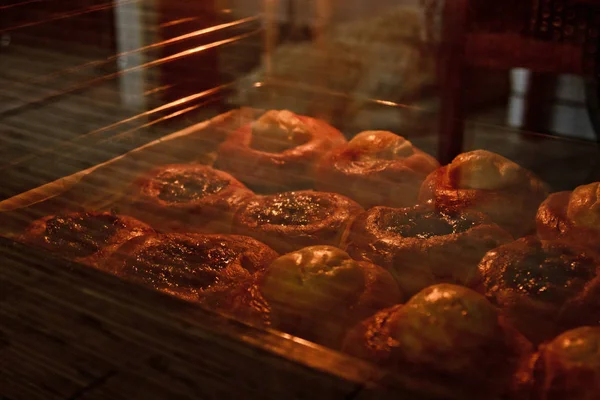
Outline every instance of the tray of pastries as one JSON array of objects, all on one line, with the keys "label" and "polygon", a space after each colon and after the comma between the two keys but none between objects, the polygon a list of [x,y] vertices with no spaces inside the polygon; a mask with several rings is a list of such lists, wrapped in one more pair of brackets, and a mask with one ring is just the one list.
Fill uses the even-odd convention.
[{"label": "tray of pastries", "polygon": [[466,151],[446,166],[397,133],[367,130],[349,139],[325,121],[283,110],[236,110],[169,136],[99,166],[0,203],[1,234],[129,281],[172,295],[258,327],[274,329],[359,358],[402,376],[404,384],[435,398],[478,399],[596,399],[600,391],[600,181],[555,193],[534,173],[501,155],[485,150]]}]

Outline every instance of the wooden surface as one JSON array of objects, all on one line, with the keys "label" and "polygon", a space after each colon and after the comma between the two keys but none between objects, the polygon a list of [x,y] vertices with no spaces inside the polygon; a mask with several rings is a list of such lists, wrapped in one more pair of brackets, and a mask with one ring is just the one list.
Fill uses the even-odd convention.
[{"label": "wooden surface", "polygon": [[192,304],[125,282],[96,270],[73,264],[0,238],[0,288],[0,398],[13,400],[136,399],[322,399],[418,398],[404,392],[381,388],[373,383],[384,375],[378,370],[362,362],[320,347],[248,326],[208,312]]}]

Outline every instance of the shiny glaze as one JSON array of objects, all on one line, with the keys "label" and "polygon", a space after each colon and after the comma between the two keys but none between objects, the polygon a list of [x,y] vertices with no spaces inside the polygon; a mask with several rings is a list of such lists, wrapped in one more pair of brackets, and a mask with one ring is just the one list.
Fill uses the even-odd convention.
[{"label": "shiny glaze", "polygon": [[586,284],[597,275],[598,260],[590,255],[582,252],[580,248],[540,241],[531,236],[501,247],[488,253],[480,265],[480,270],[484,278],[484,285],[488,289],[488,293],[492,295],[498,291],[508,289],[543,301],[560,305],[575,294],[581,292]]},{"label": "shiny glaze", "polygon": [[107,245],[110,240],[115,234],[119,228],[124,228],[125,225],[118,216],[109,214],[101,214],[83,213],[81,214],[61,215],[53,217],[46,222],[46,228],[44,234],[44,239],[49,246],[64,255],[75,258],[89,256],[97,252],[103,247]]},{"label": "shiny glaze", "polygon": [[229,181],[225,179],[220,178],[215,174],[205,171],[182,171],[178,173],[166,172],[157,176],[154,180],[159,189],[158,197],[162,200],[175,203],[178,202],[187,202],[197,200],[205,196],[218,193],[229,185]]},{"label": "shiny glaze", "polygon": [[238,253],[228,247],[228,243],[215,241],[194,243],[189,241],[177,240],[172,240],[164,243],[148,247],[135,254],[134,259],[124,265],[124,270],[129,271],[135,278],[158,289],[170,289],[182,286],[198,289],[204,289],[216,283],[219,278],[219,272],[239,257]]},{"label": "shiny glaze", "polygon": [[456,283],[471,287],[477,274],[477,267],[481,259],[488,251],[513,240],[509,234],[493,223],[484,214],[473,212],[460,212],[449,214],[439,212],[429,205],[419,205],[414,207],[404,208],[374,207],[357,217],[353,223],[346,238],[344,247],[354,259],[372,262],[389,270],[394,276],[403,292],[408,295],[413,295],[428,286],[443,282]]},{"label": "shiny glaze", "polygon": [[125,243],[105,264],[106,269],[115,274],[124,278],[191,301],[199,301],[207,294],[223,290],[227,292],[234,286],[251,279],[256,273],[265,269],[278,255],[267,246],[251,238],[233,235],[195,234],[183,234],[171,233],[144,236]]},{"label": "shiny glaze", "polygon": [[254,215],[259,224],[290,225],[297,225],[304,226],[323,219],[331,215],[334,210],[330,209],[330,204],[327,200],[315,195],[304,193],[292,193],[294,192],[275,195],[269,198],[263,203],[250,212]]},{"label": "shiny glaze", "polygon": [[406,237],[413,237],[423,239],[428,239],[437,236],[442,236],[465,232],[477,224],[476,222],[463,215],[454,216],[434,211],[419,211],[415,209],[410,212],[402,214],[392,213],[383,218],[381,222],[382,229]]},{"label": "shiny glaze", "polygon": [[531,340],[536,343],[550,339],[562,330],[592,322],[599,323],[600,307],[600,278],[598,274],[600,267],[600,259],[591,252],[582,247],[559,241],[543,241],[533,237],[526,237],[499,247],[487,253],[478,266],[482,290],[490,300],[498,305],[517,328]]},{"label": "shiny glaze", "polygon": [[554,302],[558,304],[563,302],[574,292],[582,290],[585,284],[595,276],[596,265],[592,259],[581,254],[574,253],[569,249],[553,249],[549,252],[539,248],[534,252],[528,254],[525,258],[513,263],[506,267],[498,284],[502,284],[522,293],[539,298],[540,300]]},{"label": "shiny glaze", "polygon": [[201,164],[171,164],[157,167],[141,175],[130,187],[131,194],[124,203],[124,208],[127,213],[147,222],[162,232],[213,233],[229,233],[231,228],[231,219],[241,203],[246,199],[254,195],[251,191],[229,174]]},{"label": "shiny glaze", "polygon": [[357,214],[363,211],[359,205],[347,197],[334,193],[307,191],[295,191],[266,196],[257,196],[243,204],[233,218],[232,231],[237,234],[253,237],[268,245],[281,254],[292,252],[309,246],[320,245],[326,245],[339,246],[348,226]]}]

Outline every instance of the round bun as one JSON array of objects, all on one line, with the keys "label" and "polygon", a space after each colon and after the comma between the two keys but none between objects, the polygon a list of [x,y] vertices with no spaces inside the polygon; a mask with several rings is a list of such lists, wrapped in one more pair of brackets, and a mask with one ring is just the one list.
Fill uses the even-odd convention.
[{"label": "round bun", "polygon": [[57,215],[47,216],[32,222],[18,239],[21,242],[44,248],[63,257],[91,266],[96,266],[113,253],[120,245],[133,238],[143,235],[154,233],[153,229],[144,223],[128,216],[118,215],[107,212],[73,212]]},{"label": "round bun", "polygon": [[198,301],[208,293],[224,290],[251,279],[254,274],[266,268],[278,255],[266,245],[248,237],[228,235],[182,234],[172,233],[171,234],[149,235],[136,238],[124,244],[104,264],[104,269],[122,278],[145,285],[190,301]]},{"label": "round bun", "polygon": [[391,369],[402,377],[402,381],[417,393],[430,394],[432,398],[459,399],[495,399],[514,390],[517,373],[527,361],[532,351],[530,343],[500,317],[496,309],[481,295],[469,289],[449,284],[440,284],[425,289],[413,297],[404,305],[398,305],[379,312],[350,330],[344,342],[343,351]]},{"label": "round bun", "polygon": [[233,233],[251,236],[265,243],[282,254],[313,245],[326,245],[339,246],[346,229],[354,217],[364,210],[352,200],[340,194],[309,191],[296,191],[267,196],[258,196],[245,203],[236,214],[233,221]]},{"label": "round bun", "polygon": [[551,194],[540,206],[536,217],[538,237],[546,240],[559,239],[570,241],[586,246],[600,254],[600,181],[586,185],[577,187],[574,191],[568,191]]},{"label": "round bun", "polygon": [[388,307],[401,301],[401,294],[391,275],[383,269],[370,263],[353,261],[343,250],[329,246],[312,246],[281,256],[259,275],[254,285],[247,285],[222,299],[219,308],[227,313],[244,318],[252,318],[254,322],[270,325],[279,330],[331,347],[339,347],[343,336],[350,327],[381,309]]},{"label": "round bun", "polygon": [[208,166],[196,164],[182,164],[180,165],[165,165],[153,169],[136,180],[131,188],[130,198],[124,208],[126,212],[148,223],[161,232],[229,233],[231,229],[231,220],[239,205],[246,199],[253,196],[252,192],[230,175],[222,171],[216,170]]},{"label": "round bun", "polygon": [[554,400],[590,400],[597,399],[600,392],[600,327],[581,327],[562,334],[549,343],[541,346],[535,368],[535,399]]},{"label": "round bun", "polygon": [[453,214],[444,214],[427,205],[421,205],[409,208],[375,207],[358,216],[352,225],[344,247],[354,259],[372,262],[389,270],[397,281],[402,291],[409,296],[435,283],[447,282],[468,285],[472,284],[476,275],[477,265],[486,252],[502,244],[513,241],[512,237],[483,214],[475,212],[460,212]]},{"label": "round bun", "polygon": [[345,146],[334,150],[322,159],[317,170],[317,179],[315,185],[318,190],[340,193],[353,199],[366,208],[377,206],[404,207],[412,206],[417,203],[419,190],[425,178],[440,166],[435,159],[412,145],[411,142],[402,137],[386,131],[366,131],[357,135]]},{"label": "round bun", "polygon": [[217,167],[232,174],[246,184],[259,191],[269,193],[294,190],[314,188],[314,170],[319,159],[327,152],[336,147],[343,145],[346,141],[342,133],[323,121],[295,114],[289,111],[281,111],[271,110],[256,121],[233,132],[225,142],[220,146],[216,163]]},{"label": "round bun", "polygon": [[497,154],[482,150],[477,150],[459,155],[447,166],[440,168],[428,176],[420,190],[420,201],[433,203],[436,208],[448,212],[456,212],[462,210],[474,210],[489,215],[493,221],[517,238],[534,232],[536,211],[547,195],[546,185],[532,173],[513,162]]},{"label": "round bun", "polygon": [[478,269],[481,279],[481,288],[488,298],[499,306],[513,325],[532,341],[538,343],[553,337],[562,330],[589,324],[600,324],[600,278],[598,274],[600,259],[584,248],[567,243],[552,241],[542,241],[534,237],[526,237],[491,251],[482,259]]}]

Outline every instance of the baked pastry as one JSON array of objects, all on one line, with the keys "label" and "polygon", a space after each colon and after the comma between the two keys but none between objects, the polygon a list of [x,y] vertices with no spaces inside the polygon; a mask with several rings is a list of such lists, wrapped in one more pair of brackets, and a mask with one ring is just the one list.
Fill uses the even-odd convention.
[{"label": "baked pastry", "polygon": [[481,281],[481,289],[492,302],[499,306],[514,326],[535,343],[550,339],[563,330],[588,324],[600,325],[600,260],[593,252],[572,244],[554,241],[542,241],[532,236],[523,238],[490,251],[482,260],[478,268]]},{"label": "baked pastry", "polygon": [[92,266],[96,266],[109,256],[121,245],[131,239],[139,236],[154,233],[153,228],[129,216],[117,215],[107,212],[73,212],[56,215],[46,216],[31,223],[17,240],[25,243],[44,248],[68,259]]},{"label": "baked pastry", "polygon": [[537,213],[537,232],[539,237],[546,240],[559,239],[571,241],[588,247],[600,253],[600,182],[597,182],[577,187],[574,191],[565,191],[552,194],[541,204]]},{"label": "baked pastry", "polygon": [[357,217],[352,226],[343,246],[354,259],[372,262],[385,268],[390,271],[405,294],[410,296],[430,285],[445,282],[469,285],[473,283],[478,263],[487,251],[513,240],[509,234],[491,221],[489,217],[477,212],[460,211],[454,214],[447,214],[437,211],[429,205],[419,205],[409,208],[374,207]]},{"label": "baked pastry", "polygon": [[156,167],[137,179],[133,184],[124,209],[127,214],[132,215],[150,224],[158,230],[164,232],[228,233],[231,228],[231,220],[239,205],[246,199],[253,196],[253,193],[237,180],[225,172],[216,170],[208,166],[196,164],[175,164]]},{"label": "baked pastry", "polygon": [[413,297],[404,305],[398,305],[381,311],[349,331],[342,350],[350,354],[373,362],[397,373],[405,386],[426,398],[463,399],[498,399],[514,390],[519,372],[527,362],[532,351],[531,344],[513,328],[501,318],[496,309],[481,295],[464,287],[448,284],[441,284],[426,288]]},{"label": "baked pastry", "polygon": [[323,345],[339,348],[343,336],[350,327],[379,310],[398,303],[402,300],[400,292],[391,275],[382,268],[367,262],[358,262],[351,259],[346,252],[331,246],[312,246],[279,257],[263,272],[259,274],[255,282],[226,295],[221,300],[219,309],[229,314],[263,324]]},{"label": "baked pastry", "polygon": [[256,273],[266,268],[279,255],[267,246],[251,238],[231,235],[183,234],[173,233],[167,234],[149,235],[138,237],[122,245],[103,265],[103,269],[125,279],[145,285],[189,301],[197,301],[207,294],[217,291],[228,291],[230,287],[248,280]]},{"label": "baked pastry", "polygon": [[342,133],[323,121],[304,116],[297,115],[289,111],[270,110],[256,121],[243,127],[232,133],[226,141],[219,147],[216,163],[217,167],[230,173],[252,188],[262,192],[278,192],[314,188],[314,169],[318,160],[328,151],[347,142]]},{"label": "baked pastry", "polygon": [[402,137],[386,131],[365,131],[353,138],[347,145],[333,151],[324,157],[318,165],[316,187],[319,190],[340,193],[353,199],[366,208],[377,206],[404,207],[412,206],[417,203],[420,188],[425,178],[440,166],[435,159],[412,145],[409,141]]},{"label": "baked pastry", "polygon": [[541,346],[536,363],[534,377],[534,400],[590,400],[597,399],[600,392],[600,327],[581,327],[570,331],[565,332],[550,342]]},{"label": "baked pastry", "polygon": [[547,197],[547,186],[532,173],[513,162],[497,154],[482,150],[477,150],[461,154],[448,165],[437,170],[428,176],[420,190],[420,202],[432,202],[437,209],[447,212],[454,212],[462,210],[474,210],[482,212],[490,216],[492,220],[517,238],[535,232],[535,215],[540,203]]},{"label": "baked pastry", "polygon": [[327,245],[340,246],[343,234],[353,218],[361,212],[362,208],[352,200],[340,194],[308,191],[297,191],[265,196],[256,197],[244,203],[234,217],[232,229],[234,233],[253,237],[265,243],[282,254],[312,245]]}]

